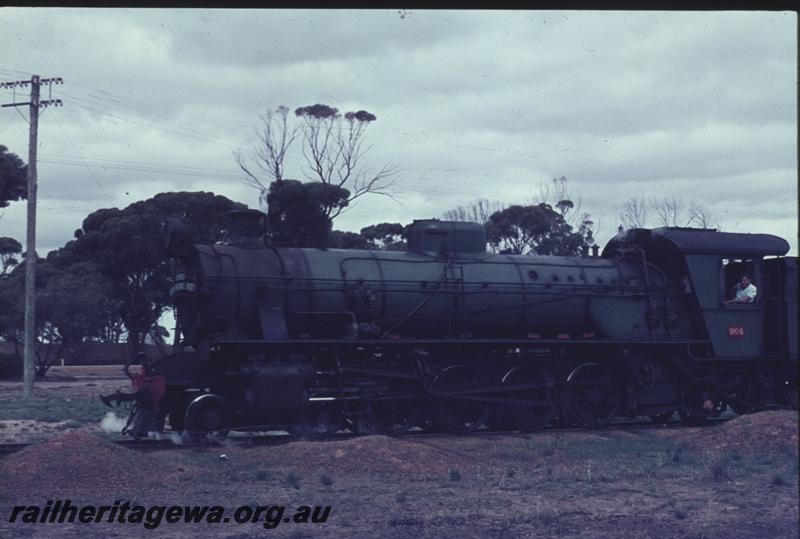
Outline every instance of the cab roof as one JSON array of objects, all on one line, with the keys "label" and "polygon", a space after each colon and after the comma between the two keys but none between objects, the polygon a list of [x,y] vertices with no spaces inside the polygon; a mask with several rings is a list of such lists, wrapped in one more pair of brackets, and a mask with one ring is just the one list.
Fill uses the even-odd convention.
[{"label": "cab roof", "polygon": [[766,256],[771,255],[784,255],[788,252],[790,247],[787,241],[777,236],[766,234],[734,233],[722,232],[711,229],[702,229],[665,227],[652,230],[653,235],[660,236],[674,244],[680,252],[688,254],[704,254]]},{"label": "cab roof", "polygon": [[769,234],[731,233],[708,229],[672,227],[664,227],[651,230],[643,229],[632,229],[627,231],[611,240],[604,250],[603,255],[616,249],[617,245],[624,243],[633,243],[642,245],[659,243],[663,241],[669,242],[680,252],[684,254],[704,254],[742,256],[759,256],[784,255],[788,252],[790,247],[787,241],[777,236]]}]

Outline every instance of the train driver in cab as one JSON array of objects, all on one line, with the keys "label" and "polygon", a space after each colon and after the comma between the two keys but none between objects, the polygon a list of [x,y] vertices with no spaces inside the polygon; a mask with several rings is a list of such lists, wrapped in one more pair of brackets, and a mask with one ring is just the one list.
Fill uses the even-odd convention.
[{"label": "train driver in cab", "polygon": [[752,284],[749,274],[742,274],[738,283],[733,287],[734,294],[734,298],[724,302],[725,304],[736,303],[753,303],[757,294],[757,287]]}]

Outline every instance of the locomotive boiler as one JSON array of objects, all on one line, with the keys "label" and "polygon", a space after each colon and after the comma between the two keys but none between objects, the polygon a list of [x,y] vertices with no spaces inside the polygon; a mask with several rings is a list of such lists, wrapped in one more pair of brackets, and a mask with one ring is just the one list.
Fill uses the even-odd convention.
[{"label": "locomotive boiler", "polygon": [[[740,411],[796,403],[797,344],[791,328],[796,326],[796,259],[784,257],[789,247],[783,239],[763,234],[729,234],[701,229],[635,229],[610,241],[600,256],[570,257],[488,254],[482,225],[423,219],[407,227],[407,251],[306,249],[273,246],[264,241],[261,212],[246,210],[232,213],[229,240],[217,245],[190,245],[175,222],[169,228],[169,244],[175,260],[175,279],[170,294],[176,309],[181,352],[144,364],[143,372],[133,377],[136,393],[111,398],[137,402],[127,429],[137,437],[165,427],[199,433],[243,429],[284,428],[302,433],[332,433],[342,428],[396,434],[412,428],[439,428],[458,433],[495,425],[531,430],[557,420],[599,427],[618,415],[648,415],[659,419],[678,411],[685,420],[699,421],[729,405]],[[755,275],[760,292],[756,305],[725,306],[722,301],[740,271]]]}]

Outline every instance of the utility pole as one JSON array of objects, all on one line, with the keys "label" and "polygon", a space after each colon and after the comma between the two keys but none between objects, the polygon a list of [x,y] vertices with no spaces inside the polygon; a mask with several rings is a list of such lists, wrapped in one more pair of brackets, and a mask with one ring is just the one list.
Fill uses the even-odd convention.
[{"label": "utility pole", "polygon": [[30,102],[24,103],[3,104],[2,107],[14,107],[28,105],[30,110],[29,127],[29,155],[27,167],[27,222],[25,290],[25,304],[24,331],[25,335],[24,350],[24,381],[23,398],[31,398],[33,391],[33,384],[35,373],[35,303],[36,223],[37,174],[36,168],[39,108],[51,105],[62,106],[61,100],[40,100],[40,85],[45,84],[62,84],[64,80],[59,77],[48,79],[42,79],[37,75],[32,75],[30,81],[19,81],[0,83],[0,87],[7,88],[21,87],[30,84],[31,88]]}]

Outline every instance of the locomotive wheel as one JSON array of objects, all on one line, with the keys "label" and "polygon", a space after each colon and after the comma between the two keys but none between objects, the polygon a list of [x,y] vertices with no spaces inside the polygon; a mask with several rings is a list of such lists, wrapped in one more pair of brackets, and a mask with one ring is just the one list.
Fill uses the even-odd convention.
[{"label": "locomotive wheel", "polygon": [[419,423],[422,417],[423,405],[417,397],[397,399],[371,400],[368,404],[367,424],[370,431],[391,436],[395,436],[405,433]]},{"label": "locomotive wheel", "polygon": [[790,409],[798,410],[798,403],[800,399],[800,395],[798,395],[798,391],[797,384],[795,383],[788,388],[787,389],[787,402]]},{"label": "locomotive wheel", "polygon": [[198,397],[191,402],[186,410],[184,425],[191,438],[195,440],[203,439],[209,435],[227,436],[230,423],[228,408],[225,402],[221,397],[211,394],[205,394]]},{"label": "locomotive wheel", "polygon": [[185,421],[188,404],[188,400],[184,393],[177,393],[173,394],[168,394],[164,407],[168,418],[171,429],[175,432],[183,432],[185,429]]},{"label": "locomotive wheel", "polygon": [[514,430],[520,428],[508,414],[505,406],[495,406],[495,412],[490,417],[486,424],[489,429],[493,431]]},{"label": "locomotive wheel", "polygon": [[682,422],[691,425],[702,425],[707,418],[711,418],[718,417],[726,407],[718,399],[714,398],[715,408],[712,410],[703,410],[704,399],[709,396],[696,391],[687,391],[686,395],[687,397],[684,402],[684,407],[678,411],[679,416]]},{"label": "locomotive wheel", "polygon": [[674,410],[670,411],[666,411],[654,414],[648,417],[655,423],[659,423],[660,424],[664,423],[668,423],[674,414]]},{"label": "locomotive wheel", "polygon": [[699,412],[694,412],[686,410],[679,410],[679,416],[682,422],[688,425],[700,425],[705,422],[706,416]]},{"label": "locomotive wheel", "polygon": [[421,420],[418,425],[422,430],[424,432],[434,434],[443,432],[443,428],[437,418],[435,413],[431,407],[429,402],[422,415]]},{"label": "locomotive wheel", "polygon": [[332,410],[327,408],[309,409],[304,415],[300,422],[290,427],[289,431],[292,436],[299,438],[321,439],[335,436],[343,426],[343,419],[341,413],[337,410]]},{"label": "locomotive wheel", "polygon": [[[471,369],[462,365],[451,365],[440,372],[433,381],[433,389],[436,394],[434,405],[434,413],[438,424],[446,430],[458,434],[466,434],[476,430],[490,418],[492,411],[491,403],[467,399],[469,393],[460,393],[485,386],[479,376]],[[439,394],[449,392],[460,392],[450,397]]]},{"label": "locomotive wheel", "polygon": [[682,422],[688,425],[700,425],[704,424],[707,418],[714,418],[719,416],[722,412],[722,410],[718,408],[710,412],[699,410],[679,410],[679,416]]},{"label": "locomotive wheel", "polygon": [[597,363],[584,363],[574,370],[567,378],[566,401],[572,416],[578,423],[588,427],[597,428],[606,425],[617,413],[619,406],[619,397],[618,390],[611,375],[605,367]]},{"label": "locomotive wheel", "polygon": [[531,401],[531,404],[510,404],[502,406],[502,416],[510,421],[515,428],[528,432],[541,428],[551,422],[557,412],[557,406],[552,388],[553,381],[532,368],[522,365],[513,368],[505,374],[502,380],[503,385],[514,385],[531,384],[535,387],[506,392],[502,393],[504,398]]}]

